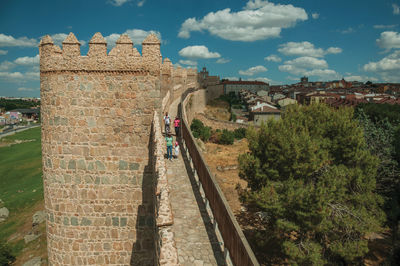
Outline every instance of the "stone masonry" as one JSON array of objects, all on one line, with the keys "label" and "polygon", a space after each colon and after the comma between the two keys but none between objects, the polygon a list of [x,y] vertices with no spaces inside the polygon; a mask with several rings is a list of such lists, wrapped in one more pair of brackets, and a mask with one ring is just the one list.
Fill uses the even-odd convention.
[{"label": "stone masonry", "polygon": [[[156,265],[155,236],[155,184],[152,131],[153,116],[156,112],[161,113],[161,101],[166,92],[173,93],[173,86],[196,80],[195,70],[174,70],[170,61],[166,58],[163,64],[160,49],[160,42],[156,36],[151,34],[142,42],[142,54],[139,53],[127,35],[121,35],[113,49],[107,54],[107,44],[101,33],[96,33],[89,42],[89,50],[86,56],[80,54],[80,44],[72,32],[62,43],[62,50],[54,44],[50,36],[44,36],[39,45],[40,59],[43,177],[45,193],[45,206],[47,214],[47,232],[49,265]],[[180,77],[174,78],[174,72],[178,72]]]}]

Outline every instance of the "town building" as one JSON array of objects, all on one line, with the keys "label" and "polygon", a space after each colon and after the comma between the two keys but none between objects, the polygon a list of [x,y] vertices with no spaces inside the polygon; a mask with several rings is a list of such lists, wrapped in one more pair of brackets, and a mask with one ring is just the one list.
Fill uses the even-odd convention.
[{"label": "town building", "polygon": [[233,93],[237,96],[241,90],[247,90],[253,93],[256,93],[263,90],[265,91],[269,91],[269,84],[264,82],[258,81],[241,81],[243,80],[236,81],[224,80],[223,82],[222,80],[223,87],[223,91],[225,95],[228,94]]}]

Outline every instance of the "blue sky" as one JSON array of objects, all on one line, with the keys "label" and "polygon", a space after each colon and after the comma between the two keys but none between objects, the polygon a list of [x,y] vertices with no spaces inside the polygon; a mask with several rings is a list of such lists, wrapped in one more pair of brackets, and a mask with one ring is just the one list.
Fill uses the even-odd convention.
[{"label": "blue sky", "polygon": [[381,82],[400,82],[400,0],[304,0],[288,1],[284,0],[268,1],[257,0],[243,1],[221,0],[89,0],[0,0],[0,96],[39,97],[40,93],[38,45],[41,37],[49,33],[59,46],[69,32],[73,32],[82,43],[81,50],[82,56],[87,53],[89,40],[97,32],[101,32],[111,47],[120,34],[127,33],[133,40],[139,51],[141,42],[148,33],[155,32],[162,41],[161,51],[164,58],[168,56],[175,65],[201,68],[206,65],[211,74],[224,78],[267,81],[273,84],[289,84],[297,82],[301,76],[306,75],[311,81],[340,79]]}]

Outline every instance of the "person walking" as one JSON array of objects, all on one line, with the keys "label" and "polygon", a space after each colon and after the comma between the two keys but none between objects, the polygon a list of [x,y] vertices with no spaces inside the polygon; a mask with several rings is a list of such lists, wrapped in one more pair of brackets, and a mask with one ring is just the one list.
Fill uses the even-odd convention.
[{"label": "person walking", "polygon": [[177,137],[179,136],[180,130],[180,120],[178,116],[177,116],[174,121],[175,131]]},{"label": "person walking", "polygon": [[167,159],[172,160],[172,153],[173,143],[173,139],[170,133],[168,133],[166,137],[167,153]]},{"label": "person walking", "polygon": [[167,111],[164,117],[165,130],[166,134],[169,134],[170,130],[170,122],[171,122],[170,118],[168,114],[168,113]]},{"label": "person walking", "polygon": [[175,158],[178,158],[179,154],[179,144],[177,140],[175,143],[174,151],[175,155]]}]

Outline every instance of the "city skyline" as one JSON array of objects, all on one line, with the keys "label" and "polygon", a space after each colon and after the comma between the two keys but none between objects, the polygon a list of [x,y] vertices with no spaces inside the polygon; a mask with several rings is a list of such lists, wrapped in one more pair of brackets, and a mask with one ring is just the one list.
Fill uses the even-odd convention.
[{"label": "city skyline", "polygon": [[141,42],[150,33],[155,33],[161,40],[161,51],[163,58],[168,57],[176,66],[201,68],[205,65],[212,75],[218,75],[222,78],[265,81],[272,85],[298,83],[300,76],[307,76],[312,80],[326,81],[344,78],[349,81],[400,82],[400,1],[379,0],[361,1],[326,1],[314,3],[310,1],[264,1],[258,0],[246,1],[204,1],[200,2],[179,0],[169,1],[136,0],[66,1],[7,1],[0,2],[0,96],[31,97],[40,97],[38,44],[42,36],[49,34],[57,45],[61,44],[69,32],[73,32],[81,43],[81,54],[86,55],[91,37],[98,31],[107,39],[109,49],[113,47],[120,34],[128,34],[140,52]]}]

